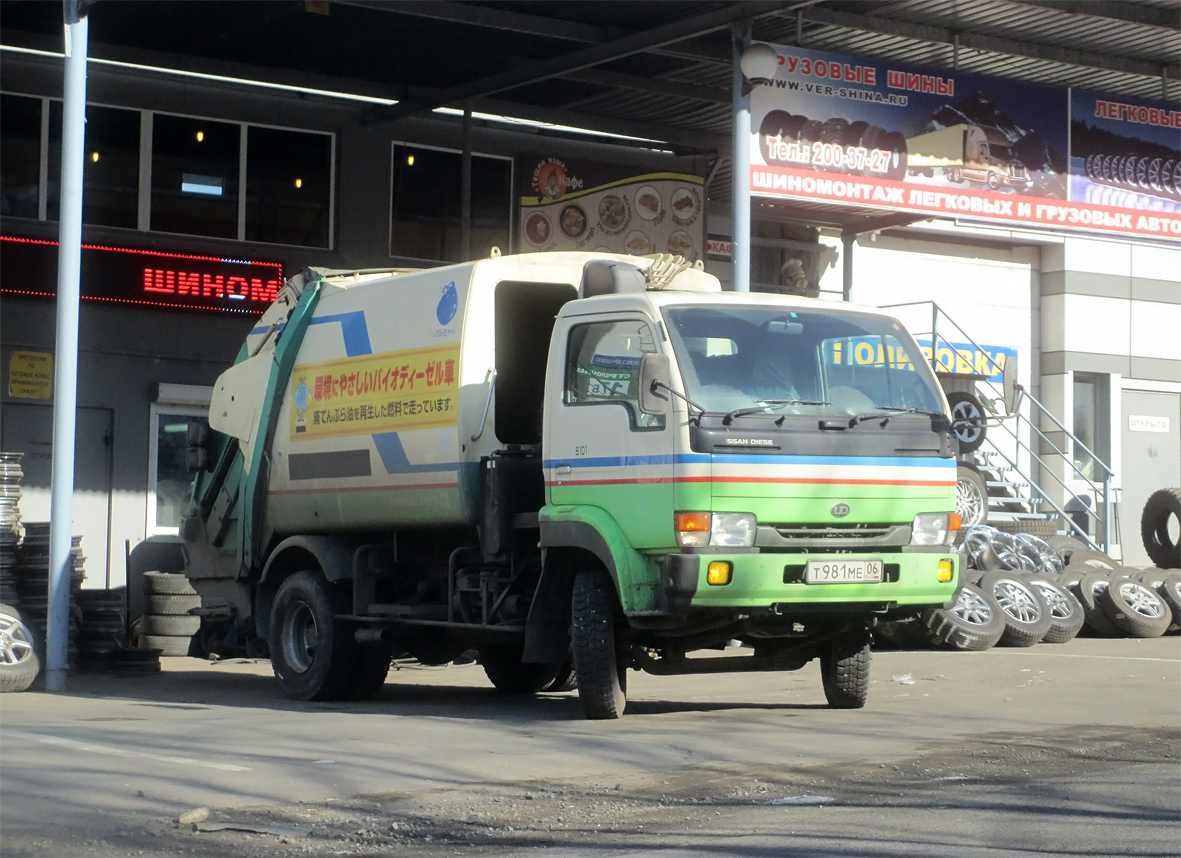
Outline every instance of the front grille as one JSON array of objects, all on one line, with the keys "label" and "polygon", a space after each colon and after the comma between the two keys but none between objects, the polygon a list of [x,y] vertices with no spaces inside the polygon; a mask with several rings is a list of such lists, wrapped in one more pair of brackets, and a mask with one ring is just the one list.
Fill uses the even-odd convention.
[{"label": "front grille", "polygon": [[880,539],[886,536],[892,525],[884,524],[862,524],[843,526],[784,524],[770,525],[783,540],[854,539]]}]

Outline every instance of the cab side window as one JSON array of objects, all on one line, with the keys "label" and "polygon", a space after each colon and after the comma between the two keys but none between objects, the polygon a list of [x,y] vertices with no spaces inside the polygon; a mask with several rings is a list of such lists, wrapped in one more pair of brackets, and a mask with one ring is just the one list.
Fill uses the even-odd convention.
[{"label": "cab side window", "polygon": [[638,378],[640,361],[643,354],[657,351],[651,327],[647,323],[636,320],[618,320],[579,325],[571,329],[568,342],[563,399],[565,404],[573,406],[599,406],[622,407],[628,412],[631,429],[641,431],[665,428],[665,416],[643,414],[638,407]]}]

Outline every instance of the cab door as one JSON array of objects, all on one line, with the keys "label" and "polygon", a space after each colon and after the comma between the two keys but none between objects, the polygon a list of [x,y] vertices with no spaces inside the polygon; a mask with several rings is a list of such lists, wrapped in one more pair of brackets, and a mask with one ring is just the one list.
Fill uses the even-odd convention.
[{"label": "cab door", "polygon": [[601,508],[610,514],[634,549],[667,548],[673,544],[673,433],[665,415],[644,415],[638,408],[638,375],[641,356],[658,351],[654,323],[638,315],[575,317],[562,320],[555,332],[548,383],[546,429],[543,447],[548,502],[554,506],[577,505]]}]

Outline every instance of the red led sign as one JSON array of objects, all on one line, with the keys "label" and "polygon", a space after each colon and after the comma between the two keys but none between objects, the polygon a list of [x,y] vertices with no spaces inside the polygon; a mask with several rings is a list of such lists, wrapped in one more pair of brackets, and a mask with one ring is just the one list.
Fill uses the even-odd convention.
[{"label": "red led sign", "polygon": [[[173,309],[190,309],[258,315],[274,300],[284,280],[280,263],[240,260],[123,248],[83,245],[80,282],[81,296],[85,299]],[[3,262],[0,272],[0,292],[15,295],[52,298],[56,295],[58,242],[0,236],[0,252]]]}]

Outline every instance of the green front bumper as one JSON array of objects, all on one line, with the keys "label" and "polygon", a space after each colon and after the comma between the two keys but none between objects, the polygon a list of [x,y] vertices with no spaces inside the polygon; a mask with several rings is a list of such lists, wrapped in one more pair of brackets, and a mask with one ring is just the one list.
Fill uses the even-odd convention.
[{"label": "green front bumper", "polygon": [[[882,553],[867,552],[851,554],[713,553],[671,555],[666,559],[664,581],[672,605],[696,608],[761,608],[793,604],[820,606],[826,603],[847,607],[852,603],[880,606],[884,603],[901,606],[943,605],[952,599],[957,588],[959,557],[948,546],[936,552],[928,550]],[[802,567],[807,560],[838,559],[881,559],[886,563],[887,578],[897,578],[877,583],[804,584]],[[707,568],[713,561],[726,561],[732,564],[731,582],[722,586],[707,583]],[[953,571],[952,580],[946,583],[937,581],[937,568],[941,560],[951,561]]]}]

